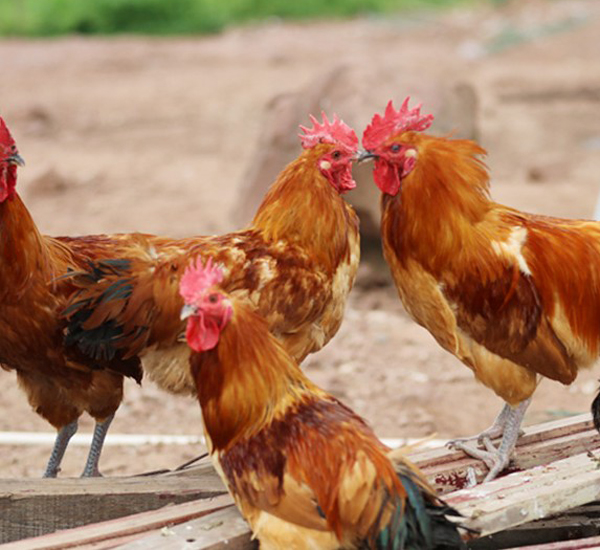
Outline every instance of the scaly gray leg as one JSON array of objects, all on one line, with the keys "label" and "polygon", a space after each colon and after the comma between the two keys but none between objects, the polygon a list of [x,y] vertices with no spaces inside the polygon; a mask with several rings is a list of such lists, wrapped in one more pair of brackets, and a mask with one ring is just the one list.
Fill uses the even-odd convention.
[{"label": "scaly gray leg", "polygon": [[114,413],[102,422],[98,422],[96,423],[90,448],[86,464],[81,477],[102,477],[102,475],[99,471],[98,465],[104,442],[106,435],[115,415]]},{"label": "scaly gray leg", "polygon": [[479,434],[464,438],[458,438],[448,441],[445,445],[451,448],[458,448],[457,445],[466,443],[471,441],[475,441],[482,443],[485,438],[493,439],[503,436],[506,421],[509,414],[512,409],[508,404],[505,404],[491,426]]},{"label": "scaly gray leg", "polygon": [[484,480],[486,482],[493,480],[508,466],[513,451],[520,433],[520,426],[526,411],[532,399],[530,398],[520,403],[516,408],[509,407],[508,413],[505,420],[504,431],[499,448],[496,448],[492,443],[490,438],[485,436],[481,439],[487,450],[482,450],[471,447],[463,443],[455,443],[455,447],[462,450],[469,455],[485,462],[489,469],[488,473]]},{"label": "scaly gray leg", "polygon": [[60,470],[60,465],[69,442],[72,436],[77,432],[78,426],[78,421],[76,420],[60,429],[57,434],[52,452],[47,465],[43,478],[56,478],[58,473]]}]

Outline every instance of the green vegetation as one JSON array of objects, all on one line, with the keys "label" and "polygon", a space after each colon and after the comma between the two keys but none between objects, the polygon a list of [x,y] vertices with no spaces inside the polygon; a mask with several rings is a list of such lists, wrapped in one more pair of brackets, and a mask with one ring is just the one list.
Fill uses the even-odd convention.
[{"label": "green vegetation", "polygon": [[384,13],[412,8],[435,8],[449,6],[465,0],[0,0],[0,36],[49,36],[73,33],[90,34],[137,33],[150,34],[198,34],[216,32],[231,24],[262,20],[273,17],[289,19],[304,19],[346,17],[368,13]]}]

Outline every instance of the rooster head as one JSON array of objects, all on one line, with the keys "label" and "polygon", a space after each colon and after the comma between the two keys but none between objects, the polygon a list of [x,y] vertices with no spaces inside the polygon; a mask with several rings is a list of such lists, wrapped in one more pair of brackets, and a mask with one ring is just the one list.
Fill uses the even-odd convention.
[{"label": "rooster head", "polygon": [[0,203],[10,198],[14,195],[16,183],[16,172],[17,166],[23,166],[24,162],[18,153],[15,143],[3,119],[0,116]]},{"label": "rooster head", "polygon": [[418,153],[417,141],[415,133],[426,130],[432,125],[433,115],[420,115],[421,104],[410,110],[408,106],[410,97],[407,97],[398,111],[390,100],[383,115],[375,114],[363,134],[362,142],[366,151],[359,156],[359,161],[371,158],[375,158],[375,167],[373,173],[374,181],[383,193],[395,195],[400,191],[402,180],[411,173],[417,163]]},{"label": "rooster head", "polygon": [[309,116],[314,127],[308,128],[303,126],[299,127],[304,133],[300,135],[303,148],[315,152],[317,168],[336,190],[341,194],[356,187],[356,184],[352,176],[352,163],[356,158],[358,147],[358,139],[354,130],[341,120],[334,113],[333,118],[330,122],[323,111],[322,114],[323,121],[321,124],[313,115]]},{"label": "rooster head", "polygon": [[179,291],[184,300],[185,304],[181,312],[181,319],[187,319],[186,336],[188,344],[194,351],[201,352],[212,349],[217,345],[220,333],[230,320],[233,312],[231,303],[223,291],[215,287],[223,280],[223,271],[209,258],[203,266],[202,257],[197,257],[187,268],[181,279]]}]

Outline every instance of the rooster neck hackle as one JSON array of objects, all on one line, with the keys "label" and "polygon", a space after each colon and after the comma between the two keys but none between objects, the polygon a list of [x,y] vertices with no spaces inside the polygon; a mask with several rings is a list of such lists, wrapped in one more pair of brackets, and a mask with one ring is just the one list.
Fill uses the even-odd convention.
[{"label": "rooster neck hackle", "polygon": [[275,337],[270,334],[265,320],[245,304],[235,301],[233,316],[221,333],[218,346],[207,352],[192,355],[192,372],[195,379],[205,427],[215,450],[225,450],[242,438],[249,437],[287,408],[287,404],[302,396],[305,391],[313,386]]},{"label": "rooster neck hackle", "polygon": [[11,292],[18,291],[24,287],[34,274],[38,276],[40,270],[45,270],[47,266],[46,249],[44,241],[35,224],[29,212],[16,192],[10,199],[0,203],[0,256],[2,264],[2,291]]},{"label": "rooster neck hackle", "polygon": [[304,249],[315,262],[330,273],[334,272],[340,262],[348,261],[351,252],[347,236],[349,232],[358,233],[358,219],[353,209],[345,201],[321,173],[317,166],[318,159],[323,149],[330,145],[321,145],[305,151],[299,158],[288,165],[267,193],[252,222],[268,242],[286,241],[297,245]]},{"label": "rooster neck hackle", "polygon": [[[451,259],[459,256],[460,251],[471,245],[474,237],[473,227],[482,222],[492,207],[489,197],[489,180],[486,167],[477,156],[485,154],[484,150],[470,140],[455,140],[412,134],[411,141],[419,151],[415,168],[402,182],[398,196],[382,195],[382,234],[389,243],[402,264],[408,257],[413,257],[433,273],[439,273]],[[436,251],[435,255],[430,254],[432,250]]]}]

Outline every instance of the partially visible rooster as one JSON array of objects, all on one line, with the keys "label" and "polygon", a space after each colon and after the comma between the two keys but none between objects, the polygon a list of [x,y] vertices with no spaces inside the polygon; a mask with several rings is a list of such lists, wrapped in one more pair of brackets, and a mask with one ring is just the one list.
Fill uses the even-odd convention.
[{"label": "partially visible rooster", "polygon": [[270,329],[294,358],[300,361],[308,354],[321,349],[337,331],[342,320],[346,299],[354,281],[360,254],[357,215],[340,195],[356,186],[350,173],[359,142],[353,130],[336,117],[330,122],[324,114],[323,124],[312,118],[315,127],[304,130],[301,140],[305,151],[284,169],[266,195],[252,222],[246,229],[225,235],[174,240],[153,238],[131,249],[119,262],[94,262],[83,272],[74,274],[73,281],[80,289],[64,312],[68,320],[67,344],[92,358],[141,358],[144,372],[164,389],[181,394],[196,395],[195,384],[189,373],[189,348],[181,339],[185,326],[179,317],[182,302],[178,292],[179,282],[185,268],[193,258],[211,256],[224,265],[226,290],[246,298],[267,321]]},{"label": "partially visible rooster", "polygon": [[420,472],[404,458],[398,458],[398,474],[388,455],[390,450],[379,441],[365,421],[333,397],[311,383],[282,345],[269,331],[268,323],[245,301],[225,292],[222,287],[223,272],[209,260],[204,268],[200,260],[188,267],[181,281],[181,293],[185,301],[182,318],[187,318],[186,339],[192,349],[191,366],[201,407],[206,437],[213,462],[263,549],[407,549],[462,548],[456,524],[445,516],[457,514],[439,500]]},{"label": "partially visible rooster", "polygon": [[[96,421],[94,436],[83,476],[99,475],[98,462],[107,429],[122,398],[123,377],[115,372],[94,370],[110,365],[103,362],[66,356],[63,341],[63,323],[59,316],[74,288],[70,282],[59,277],[69,270],[81,270],[90,260],[100,257],[108,250],[114,255],[129,237],[85,237],[77,239],[47,237],[41,235],[16,190],[16,170],[23,162],[17,151],[16,146],[4,122],[0,117],[0,363],[3,368],[16,371],[18,381],[34,410],[58,430],[54,447],[44,475],[55,478],[70,438],[77,430],[78,417],[86,410]],[[140,373],[134,360],[119,365],[119,371],[132,375],[139,379]]]},{"label": "partially visible rooster", "polygon": [[[420,115],[420,108],[408,109],[408,98],[397,112],[390,101],[383,117],[376,114],[362,136],[367,153],[362,158],[375,157],[374,179],[383,194],[381,229],[384,252],[403,304],[410,315],[431,332],[440,345],[472,369],[476,378],[507,402],[491,428],[476,436],[488,450],[473,449],[462,440],[452,444],[485,461],[490,470],[485,480],[491,480],[507,466],[519,434],[519,426],[541,375],[565,384],[573,383],[579,369],[592,365],[600,353],[600,224],[590,221],[561,219],[524,213],[495,203],[490,199],[488,170],[479,158],[486,151],[472,141],[436,137],[420,133],[430,126],[433,115]],[[502,440],[497,450],[489,440],[501,436]]]}]

